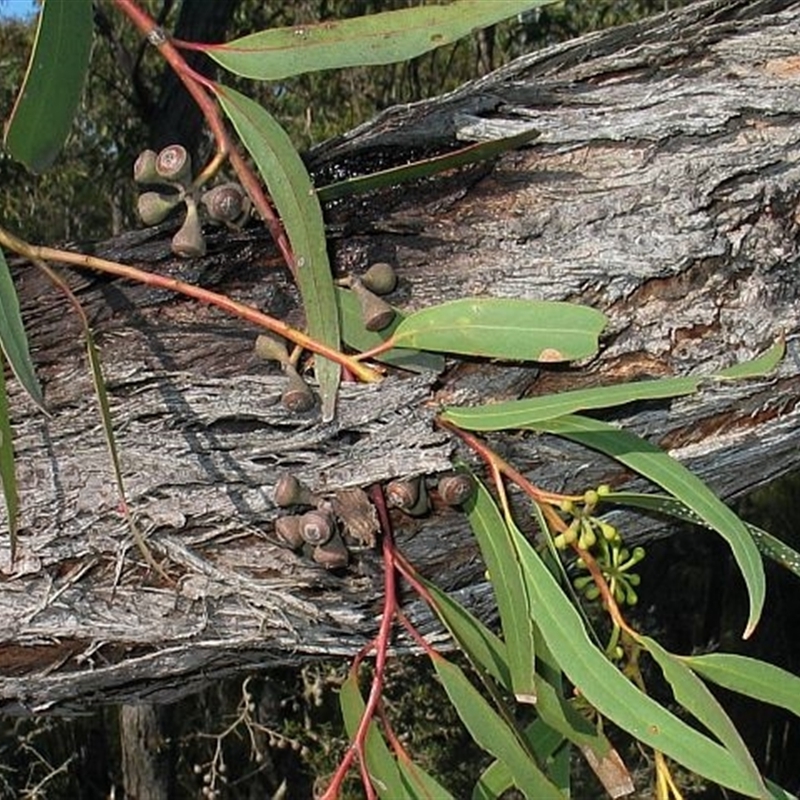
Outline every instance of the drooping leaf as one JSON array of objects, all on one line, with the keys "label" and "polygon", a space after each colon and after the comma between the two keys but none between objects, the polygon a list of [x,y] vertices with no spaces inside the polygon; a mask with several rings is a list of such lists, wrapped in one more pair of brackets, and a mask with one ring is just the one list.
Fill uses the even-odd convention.
[{"label": "drooping leaf", "polygon": [[638,401],[671,398],[690,394],[698,390],[703,382],[720,379],[728,380],[760,377],[771,372],[783,357],[785,346],[781,340],[758,358],[729,367],[712,376],[675,377],[629,382],[613,385],[564,392],[519,400],[495,403],[470,408],[454,407],[447,408],[442,415],[444,419],[464,429],[484,431],[520,428],[544,420],[583,410],[601,409]]},{"label": "drooping leaf", "polygon": [[436,586],[418,576],[418,580],[426,587],[434,602],[434,609],[455,640],[468,658],[473,667],[479,674],[484,671],[490,675],[508,692],[512,692],[513,688],[507,660],[506,644],[465,608],[447,595]]},{"label": "drooping leaf", "polygon": [[[417,800],[407,790],[401,779],[397,763],[374,722],[370,722],[366,738],[365,749],[368,772],[379,795],[387,800]],[[351,669],[340,690],[340,704],[346,731],[351,740],[355,737],[358,728],[366,709],[358,684],[357,673]]]},{"label": "drooping leaf", "polygon": [[424,309],[410,315],[400,323],[394,335],[395,346],[510,360],[560,362],[582,358],[597,352],[598,337],[606,322],[605,315],[594,309],[570,303],[496,298],[464,298]]},{"label": "drooping leaf", "polygon": [[529,130],[521,133],[471,145],[451,152],[399,166],[348,179],[321,187],[317,191],[320,201],[324,202],[364,193],[433,175],[444,171],[491,158],[526,144],[540,135],[537,130]]},{"label": "drooping leaf", "polygon": [[14,374],[27,393],[40,409],[44,411],[44,399],[38,382],[30,355],[27,338],[22,321],[18,299],[10,272],[2,250],[0,250],[0,346]]},{"label": "drooping leaf", "polygon": [[[277,208],[291,244],[295,260],[297,280],[302,298],[309,336],[334,349],[340,348],[340,327],[333,281],[328,256],[321,208],[306,168],[285,131],[263,107],[233,89],[216,85],[215,90],[221,106],[253,158]],[[340,375],[339,365],[317,356],[315,370],[322,398],[323,421],[329,421],[333,418]]]},{"label": "drooping leaf", "polygon": [[23,85],[15,103],[4,137],[5,146],[14,158],[21,162],[31,171],[37,173],[46,169],[53,163],[69,133],[80,99],[89,63],[93,25],[92,0],[45,0],[40,11],[34,43]]},{"label": "drooping leaf", "polygon": [[354,66],[386,64],[409,59],[454,41],[480,28],[486,27],[535,7],[551,3],[556,0],[458,0],[448,5],[437,5],[405,9],[358,17],[263,31],[220,45],[208,45],[203,50],[226,69],[241,76],[263,80],[278,80],[308,72]]},{"label": "drooping leaf", "polygon": [[[369,331],[365,328],[362,320],[359,302],[352,292],[341,287],[336,287],[336,301],[339,309],[342,337],[346,344],[358,351],[365,352],[378,346],[388,339],[403,319],[405,314],[398,310],[395,320],[385,330],[378,332]],[[376,360],[404,369],[415,372],[443,372],[445,365],[445,358],[439,354],[404,348],[394,348],[377,356]]]},{"label": "drooping leaf", "polygon": [[[629,492],[613,492],[603,497],[604,502],[633,507],[666,515],[688,522],[709,527],[698,515],[674,497],[664,495]],[[800,577],[800,553],[770,533],[750,523],[744,522],[758,550],[776,563]]]},{"label": "drooping leaf", "polygon": [[785,356],[785,341],[780,339],[762,355],[752,360],[730,366],[715,374],[718,378],[731,380],[761,377],[770,374]]},{"label": "drooping leaf", "polygon": [[665,678],[670,685],[677,702],[705,726],[726,748],[743,770],[747,770],[754,784],[762,781],[759,771],[738,731],[722,707],[706,686],[683,661],[667,651],[656,641],[646,636],[637,636],[637,641],[645,648],[660,667]]},{"label": "drooping leaf", "polygon": [[[507,765],[500,760],[496,760],[481,773],[473,789],[472,800],[495,800],[501,796],[514,785],[513,779]],[[541,719],[537,718],[522,732],[541,764],[545,764],[552,758],[554,753],[560,748],[569,755],[569,747],[562,747],[565,741],[562,736],[544,723]],[[565,787],[563,779],[562,770],[557,770],[557,777],[552,775],[552,767],[547,772],[556,785],[563,794]]]},{"label": "drooping leaf", "polygon": [[9,407],[4,374],[5,366],[4,359],[0,353],[0,474],[9,527],[11,561],[13,565],[17,544],[18,516],[19,505],[13,445],[13,434],[10,422]]},{"label": "drooping leaf", "polygon": [[734,512],[718,499],[705,484],[685,467],[662,450],[636,435],[601,421],[577,415],[566,415],[556,419],[540,421],[530,427],[575,441],[611,456],[664,489],[682,502],[728,542],[747,586],[751,608],[743,637],[748,637],[755,628],[763,608],[766,584],[762,560],[747,528]]},{"label": "drooping leaf", "polygon": [[460,668],[435,654],[432,661],[444,688],[467,730],[479,746],[500,760],[507,766],[515,784],[527,797],[540,799],[564,800],[560,792],[518,740],[515,733],[472,685]]},{"label": "drooping leaf", "polygon": [[490,431],[519,428],[582,410],[606,408],[636,401],[669,398],[695,392],[702,379],[686,377],[651,380],[564,392],[519,400],[494,403],[475,407],[448,407],[442,414],[443,419],[467,430]]},{"label": "drooping leaf", "polygon": [[720,653],[680,657],[682,661],[691,669],[717,684],[733,691],[785,709],[800,717],[800,677],[776,666],[759,660],[734,654]]},{"label": "drooping leaf", "polygon": [[724,747],[689,726],[672,713],[635,687],[591,642],[579,616],[535,551],[523,541],[519,546],[536,622],[560,667],[587,701],[600,712],[636,738],[662,752],[691,770],[719,784],[752,797],[763,797],[763,784],[753,779],[747,768],[742,766]]},{"label": "drooping leaf", "polygon": [[448,791],[431,775],[416,763],[398,757],[397,763],[401,781],[411,796],[417,800],[455,800],[452,794]]},{"label": "drooping leaf", "polygon": [[476,492],[463,506],[479,545],[490,576],[500,616],[513,691],[518,700],[525,702],[536,702],[536,687],[534,674],[535,656],[531,613],[518,559],[510,537],[501,535],[507,525],[488,491],[480,481],[476,479]]}]

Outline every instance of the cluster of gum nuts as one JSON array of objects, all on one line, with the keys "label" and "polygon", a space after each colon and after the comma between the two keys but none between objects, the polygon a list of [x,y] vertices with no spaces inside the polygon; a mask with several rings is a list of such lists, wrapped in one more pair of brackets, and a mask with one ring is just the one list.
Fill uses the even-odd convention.
[{"label": "cluster of gum nuts", "polygon": [[230,182],[221,184],[201,193],[201,187],[193,182],[191,157],[183,145],[175,144],[166,147],[157,153],[149,149],[141,152],[134,163],[133,177],[138,184],[148,187],[158,187],[143,192],[138,198],[137,209],[142,222],[148,226],[156,225],[165,219],[173,210],[182,204],[187,208],[183,223],[172,239],[171,248],[175,254],[187,258],[203,256],[207,250],[198,205],[203,205],[211,222],[237,228],[241,226],[248,217],[251,205],[248,197],[239,184]]},{"label": "cluster of gum nuts", "polygon": [[[328,569],[344,568],[349,562],[349,552],[337,525],[332,503],[313,492],[293,475],[284,473],[279,479],[275,488],[273,498],[276,505],[281,508],[303,506],[311,508],[301,514],[281,516],[275,520],[275,535],[283,546],[293,550],[310,549],[313,560]],[[388,505],[412,516],[420,516],[430,511],[430,499],[424,478],[420,476],[414,479],[391,481],[385,488],[385,494]],[[456,507],[466,502],[475,492],[475,481],[470,475],[463,473],[442,476],[438,482],[437,491],[440,498],[446,505]]]},{"label": "cluster of gum nuts", "polygon": [[[392,292],[397,285],[397,278],[394,268],[388,263],[381,262],[373,264],[362,276],[350,275],[338,282],[349,289],[358,299],[363,323],[366,330],[377,331],[386,328],[394,319],[396,312],[381,296]],[[299,373],[296,364],[296,354],[290,354],[285,339],[271,332],[267,332],[258,336],[255,343],[255,352],[259,357],[279,363],[288,379],[280,400],[286,409],[295,413],[304,413],[313,408],[316,402],[314,393]]]}]

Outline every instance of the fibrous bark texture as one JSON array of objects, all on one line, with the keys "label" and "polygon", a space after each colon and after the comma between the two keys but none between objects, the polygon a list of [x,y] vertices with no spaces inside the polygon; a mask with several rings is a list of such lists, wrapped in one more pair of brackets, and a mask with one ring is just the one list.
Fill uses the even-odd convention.
[{"label": "fibrous bark texture", "polygon": [[[682,11],[537,52],[449,95],[386,113],[348,135],[319,147],[309,158],[318,185],[530,128],[541,132],[531,146],[437,178],[333,204],[325,210],[337,272],[359,272],[378,259],[396,264],[401,280],[392,302],[412,309],[465,295],[580,301],[602,309],[610,318],[600,354],[588,363],[556,368],[451,361],[443,377],[392,375],[380,385],[344,386],[335,423],[322,426],[315,412],[293,417],[277,402],[284,378],[251,354],[256,331],[237,320],[165,293],[87,274],[69,274],[100,341],[130,506],[143,533],[174,585],[149,571],[131,540],[113,479],[77,323],[58,294],[27,264],[13,266],[51,416],[40,415],[19,393],[12,398],[22,507],[19,557],[12,567],[4,540],[0,592],[0,710],[67,710],[89,701],[167,700],[235,669],[289,662],[317,654],[351,654],[373,635],[381,590],[380,559],[366,546],[355,551],[348,571],[332,574],[275,543],[272,491],[278,477],[289,470],[321,493],[446,470],[459,444],[434,424],[437,402],[472,403],[657,376],[706,373],[755,356],[785,335],[789,354],[774,376],[738,383],[712,383],[689,399],[627,407],[609,417],[670,450],[727,499],[798,467],[800,364],[794,346],[798,330],[798,201],[800,197],[800,2],[701,2]],[[258,226],[240,233],[210,233],[209,256],[184,264],[172,260],[164,230],[138,232],[94,247],[97,253],[223,290],[272,314],[297,321],[297,295],[268,238]],[[436,501],[425,518],[396,517],[398,545],[418,568],[482,613],[491,608],[491,595],[464,516]],[[553,438],[497,434],[490,443],[532,480],[545,488],[582,490],[603,480],[620,485],[631,479],[610,462]],[[656,536],[656,523],[631,516],[623,520],[626,536]],[[433,638],[442,636],[418,602],[409,611]]]}]

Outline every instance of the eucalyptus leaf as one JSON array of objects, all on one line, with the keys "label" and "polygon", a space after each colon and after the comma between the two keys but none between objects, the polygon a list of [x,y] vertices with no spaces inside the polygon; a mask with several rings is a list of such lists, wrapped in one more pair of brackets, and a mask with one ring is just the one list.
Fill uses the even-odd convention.
[{"label": "eucalyptus leaf", "polygon": [[490,576],[500,615],[513,691],[518,700],[525,702],[536,702],[536,686],[534,673],[535,657],[533,632],[530,608],[521,570],[511,538],[501,534],[507,526],[486,487],[476,478],[476,492],[464,503],[464,509],[479,545]]},{"label": "eucalyptus leaf", "polygon": [[762,793],[767,794],[760,773],[738,731],[720,704],[705,685],[683,660],[670,653],[652,638],[640,635],[635,638],[659,665],[665,678],[671,687],[676,701],[715,735],[742,768],[747,770],[754,785],[762,781]]},{"label": "eucalyptus leaf", "polygon": [[[379,795],[386,800],[416,800],[401,780],[397,763],[374,722],[370,722],[366,737],[365,750],[368,772]],[[366,709],[358,684],[357,672],[351,669],[340,689],[339,697],[345,728],[350,739],[354,739]]]},{"label": "eucalyptus leaf", "polygon": [[[302,297],[308,332],[311,337],[333,349],[340,348],[340,326],[332,275],[328,257],[324,225],[321,208],[306,168],[285,131],[263,107],[231,88],[215,85],[214,90],[224,111],[254,160],[280,215],[293,251],[299,289]],[[322,399],[323,421],[330,421],[334,416],[336,397],[340,379],[340,368],[336,363],[318,356],[315,360],[315,369]]]},{"label": "eucalyptus leaf", "polygon": [[417,764],[399,757],[397,763],[401,782],[411,796],[419,800],[454,800],[453,795],[448,791],[432,776],[425,770]]},{"label": "eucalyptus leaf", "polygon": [[570,303],[498,298],[464,298],[423,309],[406,317],[396,329],[393,339],[396,346],[509,360],[555,362],[574,360],[592,355],[597,351],[598,337],[606,322],[605,316],[595,309]]},{"label": "eucalyptus leaf", "polygon": [[25,78],[5,131],[4,144],[13,157],[24,164],[30,171],[37,173],[46,170],[57,157],[70,131],[80,100],[89,65],[93,28],[93,12],[91,0],[44,0],[40,11],[34,43]]},{"label": "eucalyptus leaf", "polygon": [[763,783],[753,778],[748,768],[740,764],[724,747],[692,728],[635,686],[592,644],[580,617],[536,552],[523,539],[518,546],[537,624],[560,667],[585,699],[602,714],[642,742],[662,752],[691,770],[719,784],[752,797],[764,797]]},{"label": "eucalyptus leaf", "polygon": [[782,360],[785,354],[785,341],[780,339],[762,355],[752,360],[733,365],[720,371],[716,376],[721,379],[741,379],[762,377],[772,372]]},{"label": "eucalyptus leaf", "polygon": [[[352,292],[341,287],[336,287],[336,300],[339,311],[342,337],[346,344],[356,350],[364,352],[379,346],[391,336],[404,317],[403,313],[397,308],[395,319],[387,328],[379,332],[370,331],[365,328],[362,319],[359,301]],[[442,372],[445,367],[445,358],[438,354],[412,349],[394,348],[377,356],[376,360],[413,372]]]},{"label": "eucalyptus leaf", "polygon": [[354,177],[321,187],[317,191],[320,201],[324,202],[365,193],[419,179],[445,171],[491,158],[528,143],[540,135],[537,130],[529,130],[521,133],[471,145],[450,152],[361,176]]},{"label": "eucalyptus leaf", "polygon": [[14,374],[29,396],[40,409],[44,411],[44,400],[31,358],[27,338],[23,324],[18,299],[9,268],[2,250],[0,250],[0,346]]},{"label": "eucalyptus leaf", "polygon": [[766,585],[763,564],[757,548],[747,528],[734,512],[718,499],[703,482],[667,453],[638,436],[601,421],[577,415],[567,415],[555,419],[538,422],[532,428],[569,439],[606,454],[660,486],[679,500],[728,542],[746,583],[750,602],[750,611],[743,637],[748,638],[756,626],[763,608]]},{"label": "eucalyptus leaf", "polygon": [[785,709],[800,717],[800,677],[769,663],[741,655],[722,653],[712,653],[703,655],[685,656],[680,658],[687,666],[707,679],[730,690]]},{"label": "eucalyptus leaf", "polygon": [[433,5],[398,10],[340,20],[328,20],[319,23],[266,30],[219,45],[208,45],[203,51],[229,71],[242,76],[262,80],[279,80],[304,73],[344,67],[386,64],[410,59],[466,36],[475,30],[489,26],[530,9],[555,2],[551,0],[458,0],[447,5]]},{"label": "eucalyptus leaf", "polygon": [[11,563],[15,558],[17,542],[19,501],[13,445],[13,434],[10,422],[9,407],[4,372],[5,368],[4,359],[0,353],[0,474],[9,527]]},{"label": "eucalyptus leaf", "polygon": [[[603,501],[625,506],[633,507],[674,517],[681,520],[706,527],[711,527],[683,503],[673,497],[657,494],[648,494],[632,492],[613,492],[603,497]],[[744,522],[758,550],[776,563],[800,577],[800,553],[772,534],[748,522]]]},{"label": "eucalyptus leaf", "polygon": [[516,787],[529,798],[539,800],[563,800],[561,793],[517,739],[517,735],[487,702],[468,680],[461,669],[437,655],[433,655],[432,661],[444,688],[467,730],[479,746],[500,760],[507,766]]}]

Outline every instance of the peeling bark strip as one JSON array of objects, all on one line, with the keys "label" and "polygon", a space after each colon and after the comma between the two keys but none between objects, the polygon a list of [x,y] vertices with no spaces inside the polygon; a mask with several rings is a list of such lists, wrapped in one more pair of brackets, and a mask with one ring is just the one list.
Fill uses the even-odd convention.
[{"label": "peeling bark strip", "polygon": [[[282,381],[250,354],[256,332],[221,314],[148,289],[84,274],[71,276],[99,334],[130,501],[152,546],[178,586],[152,585],[120,516],[79,334],[60,297],[27,265],[14,268],[53,419],[43,419],[18,395],[13,403],[23,509],[19,565],[9,575],[7,541],[0,553],[0,711],[69,710],[87,702],[170,699],[238,669],[296,661],[314,654],[352,654],[374,631],[380,565],[364,550],[344,579],[274,544],[272,488],[281,471],[292,470],[313,489],[327,492],[447,468],[454,444],[432,426],[431,396],[465,403],[659,375],[707,372],[755,356],[785,332],[793,353],[773,379],[711,386],[697,397],[627,408],[612,417],[670,449],[727,498],[796,468],[800,460],[800,393],[798,244],[800,185],[800,2],[711,2],[536,53],[440,99],[393,110],[311,154],[318,177],[367,170],[458,146],[456,140],[508,135],[532,125],[542,133],[533,146],[436,180],[336,205],[328,210],[338,271],[358,270],[385,259],[399,266],[398,303],[416,307],[471,294],[582,301],[607,311],[612,322],[600,357],[580,369],[456,365],[437,388],[427,378],[391,379],[380,386],[346,386],[335,425],[289,416],[276,404]],[[279,316],[296,315],[296,294],[263,232],[218,233],[207,257],[183,265],[172,261],[164,232],[147,230],[96,246],[96,252],[215,287]],[[399,521],[399,545],[422,570],[484,612],[492,601],[465,521],[435,499],[430,518]],[[577,489],[622,477],[612,464],[552,438],[492,436],[497,447],[541,486]],[[648,521],[627,516],[625,534],[655,535]],[[421,605],[410,609],[427,626]]]}]

